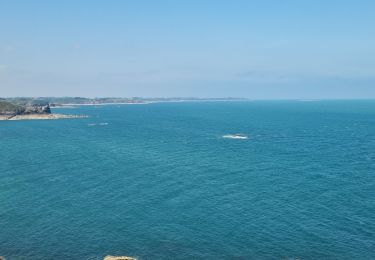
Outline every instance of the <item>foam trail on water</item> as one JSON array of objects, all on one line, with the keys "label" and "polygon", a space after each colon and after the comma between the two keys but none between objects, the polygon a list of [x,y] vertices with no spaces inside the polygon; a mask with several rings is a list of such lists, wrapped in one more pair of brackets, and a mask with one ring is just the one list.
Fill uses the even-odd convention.
[{"label": "foam trail on water", "polygon": [[228,139],[248,139],[248,136],[243,134],[226,134],[228,135],[224,135],[221,137]]}]

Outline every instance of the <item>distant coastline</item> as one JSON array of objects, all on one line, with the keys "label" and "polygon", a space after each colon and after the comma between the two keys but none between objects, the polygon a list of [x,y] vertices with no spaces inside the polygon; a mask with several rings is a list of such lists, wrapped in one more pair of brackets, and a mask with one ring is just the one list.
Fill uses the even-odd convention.
[{"label": "distant coastline", "polygon": [[14,97],[12,98],[5,98],[2,100],[9,102],[19,104],[49,104],[53,108],[72,106],[83,105],[119,105],[142,104],[147,104],[165,102],[184,102],[205,101],[203,102],[212,101],[244,101],[249,100],[244,98],[234,98],[230,97],[226,98],[206,98],[184,97],[162,98],[143,98],[139,97],[123,98],[96,98],[74,97]]},{"label": "distant coastline", "polygon": [[81,106],[88,106],[111,105],[139,105],[159,103],[176,102],[196,102],[219,101],[244,101],[249,99],[241,98],[193,98],[195,97],[187,98],[178,97],[172,98],[141,98],[137,97],[129,98],[84,98],[78,97],[67,98],[69,97],[61,98],[50,98],[38,98],[48,102],[52,105],[50,106],[56,108],[61,108]]},{"label": "distant coastline", "polygon": [[81,115],[56,114],[51,112],[51,108],[75,108],[78,106],[94,106],[117,105],[141,105],[157,103],[165,103],[172,102],[176,103],[181,102],[212,102],[235,101],[246,101],[249,99],[241,98],[196,98],[192,97],[188,98],[177,97],[173,98],[142,98],[138,97],[126,98],[95,98],[73,97],[14,97],[12,98],[0,98],[0,121],[10,120],[8,121],[21,120],[51,120],[62,119],[87,118],[87,116]]},{"label": "distant coastline", "polygon": [[133,102],[124,102],[94,103],[70,103],[54,105],[51,107],[56,108],[74,108],[78,106],[96,106],[117,105],[143,105],[159,103],[173,103],[194,102],[219,102],[240,101],[249,101],[246,99],[183,99],[179,100],[167,100],[153,101]]}]

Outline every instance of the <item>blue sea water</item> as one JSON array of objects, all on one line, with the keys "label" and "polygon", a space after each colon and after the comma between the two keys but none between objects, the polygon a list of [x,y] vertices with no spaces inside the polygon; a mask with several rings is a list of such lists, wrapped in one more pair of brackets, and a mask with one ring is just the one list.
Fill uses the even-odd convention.
[{"label": "blue sea water", "polygon": [[[9,260],[40,259],[101,259],[106,255],[126,255],[147,259],[375,259],[375,101],[326,101],[310,102],[288,101],[255,101],[251,102],[215,102],[159,103],[144,105],[116,105],[54,110],[61,113],[86,114],[91,118],[84,119],[33,121],[0,121],[0,254]],[[248,135],[248,140],[226,139],[221,136],[236,133]]]}]

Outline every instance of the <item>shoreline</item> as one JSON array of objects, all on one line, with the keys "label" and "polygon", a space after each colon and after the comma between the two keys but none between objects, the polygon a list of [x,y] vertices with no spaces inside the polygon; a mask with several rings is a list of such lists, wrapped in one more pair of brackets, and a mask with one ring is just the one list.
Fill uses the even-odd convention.
[{"label": "shoreline", "polygon": [[53,114],[29,114],[10,116],[0,115],[0,121],[10,121],[29,120],[49,120],[68,119],[73,119],[84,118],[88,118],[88,116],[82,115],[73,115],[59,114],[55,114],[51,113]]}]

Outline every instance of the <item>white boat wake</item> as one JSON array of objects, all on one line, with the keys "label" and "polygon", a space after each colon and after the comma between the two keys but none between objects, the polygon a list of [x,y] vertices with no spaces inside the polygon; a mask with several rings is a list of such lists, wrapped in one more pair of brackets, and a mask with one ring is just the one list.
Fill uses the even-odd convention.
[{"label": "white boat wake", "polygon": [[88,126],[105,126],[109,124],[110,123],[97,123],[99,124],[95,123],[89,123]]},{"label": "white boat wake", "polygon": [[224,135],[221,137],[228,139],[248,139],[248,136],[243,134],[226,134],[228,135]]}]

